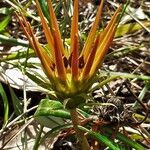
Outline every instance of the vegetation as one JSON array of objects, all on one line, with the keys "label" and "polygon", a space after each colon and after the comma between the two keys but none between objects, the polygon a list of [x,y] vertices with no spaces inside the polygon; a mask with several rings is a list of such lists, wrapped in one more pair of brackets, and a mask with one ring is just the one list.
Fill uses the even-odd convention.
[{"label": "vegetation", "polygon": [[149,107],[150,88],[149,51],[149,38],[150,28],[149,16],[148,1],[143,1],[139,4],[133,1],[118,2],[112,0],[99,2],[71,0],[51,1],[44,0],[26,1],[6,0],[1,2],[0,15],[0,93],[0,108],[3,112],[0,117],[0,143],[1,149],[28,149],[32,147],[33,150],[40,149],[69,149],[96,150],[111,149],[116,150],[131,149],[142,150],[150,148],[149,133],[150,128]]}]

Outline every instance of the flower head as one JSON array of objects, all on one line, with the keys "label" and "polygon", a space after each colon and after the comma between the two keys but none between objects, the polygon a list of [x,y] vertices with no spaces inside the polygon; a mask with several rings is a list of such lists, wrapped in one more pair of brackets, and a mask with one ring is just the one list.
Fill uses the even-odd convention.
[{"label": "flower head", "polygon": [[62,41],[60,32],[56,17],[54,11],[51,0],[47,0],[50,16],[50,21],[51,19],[50,25],[44,16],[38,0],[36,0],[36,4],[37,8],[41,21],[43,29],[48,45],[48,50],[45,50],[45,47],[40,44],[37,39],[33,33],[31,25],[27,22],[25,18],[21,13],[18,15],[19,21],[25,34],[29,40],[30,44],[41,61],[42,66],[44,71],[52,84],[53,84],[53,88],[58,96],[63,98],[67,98],[85,92],[87,92],[92,83],[92,80],[96,72],[101,65],[109,47],[111,45],[117,26],[118,18],[119,12],[120,14],[121,7],[118,8],[112,17],[110,21],[104,30],[98,33],[97,32],[97,28],[99,24],[101,17],[104,0],[102,0],[97,12],[95,20],[82,50],[80,54],[79,52],[78,23],[78,0],[74,0],[74,8],[71,26],[71,35],[70,56],[66,55],[65,48]]}]

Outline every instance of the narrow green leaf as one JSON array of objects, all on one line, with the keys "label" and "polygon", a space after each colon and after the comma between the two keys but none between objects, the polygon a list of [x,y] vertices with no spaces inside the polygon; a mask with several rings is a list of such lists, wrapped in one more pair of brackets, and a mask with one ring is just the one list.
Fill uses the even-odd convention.
[{"label": "narrow green leaf", "polygon": [[0,84],[0,94],[3,101],[4,109],[4,121],[3,126],[5,126],[5,124],[6,124],[8,120],[9,110],[9,105],[7,96],[5,91],[1,83]]},{"label": "narrow green leaf", "polygon": [[62,124],[64,125],[60,125],[58,126],[53,128],[45,134],[44,135],[41,139],[40,143],[42,144],[45,140],[47,138],[54,137],[54,135],[58,133],[62,130],[70,128],[74,127],[73,126],[69,124]]},{"label": "narrow green leaf", "polygon": [[58,101],[46,99],[42,99],[36,112],[35,113],[35,117],[42,116],[52,116],[59,117],[67,119],[70,119],[70,113],[65,109],[64,109],[62,104]]},{"label": "narrow green leaf", "polygon": [[118,58],[122,57],[130,53],[132,53],[136,51],[139,51],[141,49],[138,49],[142,47],[137,47],[127,46],[129,47],[124,47],[109,53],[110,54],[107,54],[105,59],[108,60],[109,60],[113,59],[113,61],[115,57],[115,59]]},{"label": "narrow green leaf", "polygon": [[50,90],[51,88],[51,87],[50,83],[44,82],[41,78],[40,80],[39,75],[38,77],[36,73],[35,75],[30,73],[31,72],[26,71],[26,75],[33,81],[38,85],[43,88],[46,89]]},{"label": "narrow green leaf", "polygon": [[82,126],[78,126],[80,130],[81,130],[88,133],[90,136],[94,138],[100,142],[101,142],[110,148],[110,149],[115,150],[120,150],[119,146],[115,143],[107,138],[107,137],[96,132],[94,132]]},{"label": "narrow green leaf", "polygon": [[39,0],[40,5],[43,13],[47,20],[50,22],[50,18],[49,11],[47,5],[46,0]]},{"label": "narrow green leaf", "polygon": [[[138,23],[136,22],[134,23],[129,23],[120,25],[117,29],[116,34],[115,32],[115,37],[119,37],[125,35],[126,34],[130,34],[142,29],[144,28]],[[141,23],[146,27],[150,27],[150,21],[142,21]]]},{"label": "narrow green leaf", "polygon": [[120,133],[118,133],[117,136],[118,139],[122,141],[128,145],[129,145],[137,150],[145,150],[147,149],[143,147],[143,146],[129,138],[124,135]]},{"label": "narrow green leaf", "polygon": [[29,47],[29,43],[26,41],[20,39],[16,39],[5,36],[1,34],[0,35],[0,44],[5,44],[14,45],[18,45],[16,46],[20,45],[25,47]]},{"label": "narrow green leaf", "polygon": [[12,100],[15,114],[18,116],[21,114],[22,114],[23,110],[23,108],[20,101],[11,87],[9,85],[9,88]]},{"label": "narrow green leaf", "polygon": [[150,81],[150,76],[142,75],[135,74],[129,73],[117,72],[109,71],[111,72],[101,71],[101,74],[104,74],[108,76],[108,75],[115,76],[118,78],[118,77],[123,78],[127,78],[132,79],[137,78],[137,79]]},{"label": "narrow green leaf", "polygon": [[[119,72],[121,73],[118,72],[118,74],[120,77],[127,78],[132,78],[130,79],[136,78],[141,80],[145,80],[150,81],[150,76],[142,75],[135,74],[127,73],[123,73]],[[115,72],[114,73],[114,75],[117,75]],[[112,73],[113,75],[113,72],[111,72]]]},{"label": "narrow green leaf", "polygon": [[123,8],[120,16],[119,17],[118,23],[119,23],[125,13],[126,9],[130,3],[130,0],[127,0],[125,4],[124,3]]},{"label": "narrow green leaf", "polygon": [[[146,148],[145,148],[141,145],[135,141],[134,141],[128,137],[124,135],[121,133],[117,133],[116,136],[116,138],[120,140],[121,141],[122,141],[131,147],[136,149],[137,150],[146,150]],[[106,133],[111,134],[114,132],[114,131],[109,128],[104,128],[106,132]]]},{"label": "narrow green leaf", "polygon": [[101,69],[101,74],[99,76],[100,79],[102,76],[107,76],[107,79],[106,79],[102,81],[91,89],[91,91],[93,91],[97,89],[102,87],[103,86],[107,83],[113,80],[120,78],[135,79],[135,78],[141,80],[150,81],[150,76],[141,75],[129,73],[115,72],[109,71],[111,72],[102,71]]},{"label": "narrow green leaf", "polygon": [[88,113],[80,109],[77,109],[78,112],[82,114],[85,118],[88,118],[92,116]]},{"label": "narrow green leaf", "polygon": [[6,16],[3,21],[0,22],[0,32],[1,32],[6,28],[8,24],[11,19],[11,17],[10,16]]},{"label": "narrow green leaf", "polygon": [[[1,58],[1,61],[10,60],[14,60],[19,59],[26,58],[27,54],[27,51],[20,51],[18,50],[17,52],[13,52],[7,55],[3,55],[3,58]],[[35,57],[35,51],[34,53],[33,49],[29,49],[28,58],[33,57]]]}]

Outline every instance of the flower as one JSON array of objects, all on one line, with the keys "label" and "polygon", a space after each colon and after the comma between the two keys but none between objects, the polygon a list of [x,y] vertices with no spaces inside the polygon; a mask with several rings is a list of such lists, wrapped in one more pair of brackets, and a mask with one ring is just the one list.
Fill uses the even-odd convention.
[{"label": "flower", "polygon": [[79,52],[78,21],[78,0],[74,0],[74,8],[71,26],[71,39],[70,52],[69,56],[67,55],[64,47],[56,17],[54,11],[51,0],[46,1],[48,5],[50,16],[50,21],[51,19],[50,25],[44,16],[38,0],[36,0],[36,4],[37,8],[41,21],[44,32],[48,45],[48,50],[46,50],[44,46],[40,44],[34,34],[31,26],[21,12],[20,12],[18,16],[20,24],[23,30],[36,54],[39,58],[41,62],[44,71],[52,84],[53,88],[58,96],[63,99],[71,97],[78,95],[82,93],[86,93],[93,82],[93,79],[98,69],[101,65],[109,47],[111,45],[118,23],[118,17],[121,9],[121,5],[115,12],[110,21],[104,30],[98,33],[97,34],[97,29],[101,17],[104,0],[102,0],[97,12],[95,20],[82,50],[80,54]]}]

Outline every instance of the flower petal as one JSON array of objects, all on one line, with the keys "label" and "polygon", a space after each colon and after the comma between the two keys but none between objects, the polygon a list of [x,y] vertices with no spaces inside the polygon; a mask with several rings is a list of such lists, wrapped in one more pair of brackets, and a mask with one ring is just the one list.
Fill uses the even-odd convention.
[{"label": "flower petal", "polygon": [[57,67],[58,78],[64,81],[66,80],[66,72],[65,67],[63,62],[64,48],[63,43],[61,37],[61,35],[59,31],[59,27],[57,21],[54,11],[51,0],[47,0],[48,5],[50,13],[51,24],[52,32],[54,40],[54,47],[55,59],[56,69]]},{"label": "flower petal", "polygon": [[46,74],[51,81],[53,81],[54,71],[52,70],[53,64],[50,57],[49,56],[46,52],[45,50],[40,44],[34,35],[34,33],[33,33],[31,25],[27,22],[23,15],[20,13],[21,14],[17,15],[19,22],[21,26],[29,41],[32,47],[39,58],[42,64],[42,66]]},{"label": "flower petal", "polygon": [[63,56],[65,52],[64,53],[64,48],[63,43],[61,37],[61,35],[59,31],[59,27],[57,21],[54,11],[51,0],[47,0],[47,3],[49,8],[50,14],[51,26],[52,30],[55,30],[55,35],[56,33],[59,44],[58,47],[59,50],[62,54]]},{"label": "flower petal", "polygon": [[87,79],[89,76],[90,71],[95,57],[97,49],[99,42],[100,35],[99,33],[94,43],[94,45],[88,57],[85,65],[83,69],[81,74],[80,79],[83,80]]},{"label": "flower petal", "polygon": [[63,60],[62,55],[59,48],[59,39],[57,37],[57,33],[54,29],[53,34],[54,39],[55,45],[54,43],[55,51],[55,62],[57,70],[58,76],[58,78],[64,81],[66,81],[66,72]]},{"label": "flower petal", "polygon": [[90,53],[91,48],[94,41],[97,29],[97,27],[101,18],[102,11],[104,0],[101,0],[101,3],[98,9],[98,12],[97,12],[95,20],[88,36],[82,51],[80,55],[81,58],[83,55],[85,62],[87,60],[88,56]]},{"label": "flower petal", "polygon": [[90,77],[96,72],[97,68],[101,65],[105,55],[106,55],[107,51],[113,40],[116,29],[118,24],[117,23],[118,16],[122,7],[121,5],[116,11],[109,23],[102,33],[101,32],[99,44],[96,54],[96,56],[93,63],[90,73]]},{"label": "flower petal", "polygon": [[30,44],[33,49],[34,47],[34,46],[33,42],[31,38],[31,34],[29,30],[29,25],[25,18],[22,14],[23,13],[16,14],[18,13],[15,14],[23,31],[28,39]]},{"label": "flower petal", "polygon": [[50,30],[50,26],[49,28],[48,24],[45,19],[43,14],[39,3],[38,0],[36,0],[36,6],[38,10],[39,16],[40,16],[42,25],[44,32],[45,35],[50,49],[51,49],[52,53],[52,59],[54,56],[54,42],[52,34]]},{"label": "flower petal", "polygon": [[75,0],[74,3],[74,8],[73,12],[74,12],[72,19],[71,30],[71,47],[70,49],[72,57],[71,56],[72,61],[71,59],[71,64],[72,78],[75,80],[79,79],[78,78],[78,0]]}]

